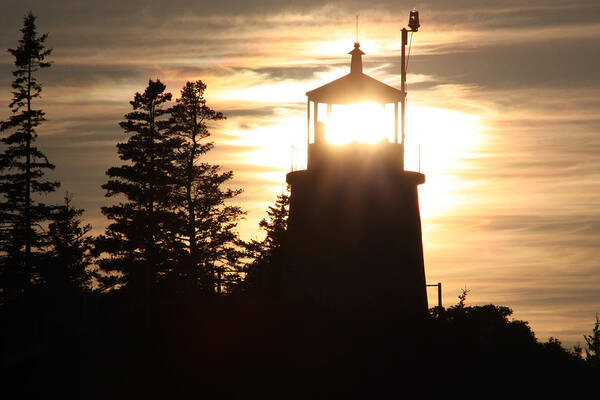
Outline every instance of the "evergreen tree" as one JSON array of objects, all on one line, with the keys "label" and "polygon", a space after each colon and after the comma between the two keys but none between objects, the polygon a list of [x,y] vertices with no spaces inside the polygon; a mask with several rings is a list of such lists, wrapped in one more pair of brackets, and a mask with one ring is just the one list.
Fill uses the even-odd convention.
[{"label": "evergreen tree", "polygon": [[600,320],[597,314],[596,317],[596,321],[591,335],[583,335],[586,342],[586,347],[585,351],[586,355],[586,359],[590,365],[600,369]]},{"label": "evergreen tree", "polygon": [[281,273],[283,268],[284,258],[284,252],[287,239],[287,233],[289,210],[289,196],[285,194],[277,195],[277,199],[274,205],[270,206],[267,212],[268,217],[260,221],[259,226],[266,234],[265,239],[259,242],[254,240],[247,244],[249,255],[254,261],[247,266],[246,283],[252,290],[274,293],[281,286]]},{"label": "evergreen tree", "polygon": [[186,252],[176,276],[183,279],[192,287],[200,287],[207,293],[219,292],[231,273],[235,271],[241,256],[235,229],[243,213],[239,207],[225,204],[242,191],[222,187],[233,178],[233,171],[222,171],[220,166],[200,161],[201,157],[213,148],[213,143],[202,141],[210,136],[207,123],[225,119],[224,115],[208,107],[204,95],[207,86],[201,81],[186,83],[181,92],[181,96],[172,111],[173,123],[173,130],[184,142],[179,149],[177,176],[178,183],[176,194],[181,226],[179,233]]},{"label": "evergreen tree", "polygon": [[170,108],[166,107],[172,96],[165,92],[166,87],[159,80],[151,81],[143,93],[136,93],[131,104],[133,111],[125,115],[126,120],[119,124],[130,136],[127,142],[117,144],[120,159],[128,163],[118,167],[112,167],[106,173],[110,179],[102,187],[107,190],[106,197],[125,196],[124,201],[102,208],[102,212],[111,222],[104,234],[97,239],[95,252],[108,255],[98,261],[104,275],[101,281],[108,286],[125,284],[131,288],[146,293],[164,274],[170,270],[181,255],[181,247],[176,236],[175,198],[172,194],[176,187],[174,177],[176,150],[182,146],[183,140],[171,133]]},{"label": "evergreen tree", "polygon": [[281,251],[285,244],[287,235],[287,231],[289,211],[289,196],[283,193],[278,195],[275,204],[267,210],[268,219],[260,220],[259,227],[266,232],[266,236],[262,243],[263,250],[263,255],[267,257],[274,257],[277,252]]},{"label": "evergreen tree", "polygon": [[65,293],[64,294],[90,291],[94,275],[90,269],[92,262],[91,252],[92,244],[92,238],[88,235],[91,229],[91,225],[82,223],[82,217],[84,210],[73,208],[71,196],[67,194],[64,198],[64,205],[60,206],[53,216],[49,227],[50,249],[45,276],[51,294]]},{"label": "evergreen tree", "polygon": [[48,220],[53,208],[34,199],[34,195],[44,195],[56,190],[60,183],[44,179],[44,172],[55,168],[48,159],[35,145],[37,127],[45,120],[43,110],[33,108],[33,100],[41,96],[42,86],[36,76],[40,69],[50,67],[50,63],[45,61],[52,51],[44,46],[48,34],[38,35],[33,13],[25,15],[22,36],[16,48],[7,50],[15,57],[14,80],[12,84],[13,97],[9,107],[12,113],[8,120],[0,122],[0,132],[7,132],[1,140],[6,147],[0,157],[0,271],[1,291],[6,295],[17,296],[33,283],[40,281],[40,262],[46,242],[46,238],[41,227]]}]

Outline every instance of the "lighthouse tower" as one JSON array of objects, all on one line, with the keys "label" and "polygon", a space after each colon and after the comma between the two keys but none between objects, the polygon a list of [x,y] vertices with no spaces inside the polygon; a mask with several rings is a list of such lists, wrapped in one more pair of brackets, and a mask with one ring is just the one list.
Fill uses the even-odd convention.
[{"label": "lighthouse tower", "polygon": [[[323,86],[307,92],[308,149],[307,168],[288,173],[286,179],[291,188],[284,286],[289,296],[340,310],[374,312],[378,310],[406,313],[421,313],[427,311],[427,301],[420,216],[417,187],[425,181],[425,175],[404,169],[404,135],[398,136],[398,118],[399,104],[404,110],[405,91],[391,87],[363,73],[360,43],[355,43],[351,55],[350,73]],[[344,145],[332,145],[327,139],[336,120],[336,112],[346,107],[352,107],[351,122],[343,125],[350,131],[359,126],[370,134],[381,136],[379,121],[361,121],[361,107],[367,104],[393,109],[393,136],[375,143],[362,142],[353,137]]]}]

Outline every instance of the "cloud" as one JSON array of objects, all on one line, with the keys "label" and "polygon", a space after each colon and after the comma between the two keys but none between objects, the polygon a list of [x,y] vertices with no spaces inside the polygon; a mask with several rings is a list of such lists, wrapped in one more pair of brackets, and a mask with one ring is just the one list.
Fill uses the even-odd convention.
[{"label": "cloud", "polygon": [[317,77],[316,73],[330,70],[328,66],[286,66],[284,67],[267,67],[252,69],[253,72],[263,75],[265,80],[290,80],[288,79],[299,81],[313,80]]},{"label": "cloud", "polygon": [[[600,60],[600,30],[595,38],[574,40],[548,40],[536,42],[515,43],[511,42],[498,45],[482,46],[465,51],[458,49],[452,53],[417,55],[410,59],[410,70],[429,76],[435,76],[438,83],[448,83],[469,85],[476,84],[480,90],[504,89],[517,91],[524,88],[546,87],[551,83],[554,88],[560,87],[564,88],[583,87],[600,84],[600,75],[594,72]],[[400,75],[399,56],[394,59],[380,59],[387,61],[386,73]]]}]

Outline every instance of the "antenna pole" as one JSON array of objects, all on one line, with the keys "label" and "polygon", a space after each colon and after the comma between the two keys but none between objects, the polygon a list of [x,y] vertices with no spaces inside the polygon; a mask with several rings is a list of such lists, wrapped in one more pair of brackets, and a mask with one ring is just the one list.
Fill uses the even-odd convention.
[{"label": "antenna pole", "polygon": [[402,28],[401,63],[401,128],[401,169],[404,170],[405,142],[405,119],[406,97],[406,47],[408,36],[408,32],[406,28]]},{"label": "antenna pole", "polygon": [[358,42],[358,20],[359,16],[357,13],[356,18],[356,38],[355,42]]},{"label": "antenna pole", "polygon": [[[406,100],[407,93],[406,92],[406,72],[407,67],[406,56],[406,46],[408,43],[408,34],[409,30],[403,27],[402,32],[401,59],[401,135],[401,167],[404,171],[405,131],[405,122]],[[414,8],[409,14],[409,23],[410,32],[417,32],[420,26],[419,17],[419,12]],[[412,44],[412,33],[411,35],[411,46]],[[419,164],[420,162],[420,152],[419,154]],[[410,48],[409,50],[409,56],[410,54]]]}]

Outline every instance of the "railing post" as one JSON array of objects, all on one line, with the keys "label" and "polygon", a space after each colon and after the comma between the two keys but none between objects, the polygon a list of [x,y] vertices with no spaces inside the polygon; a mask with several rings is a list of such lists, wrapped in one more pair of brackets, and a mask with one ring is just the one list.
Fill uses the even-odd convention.
[{"label": "railing post", "polygon": [[438,298],[438,307],[442,308],[442,284],[443,283],[439,282],[436,284],[427,284],[426,287],[430,287],[437,286]]}]

